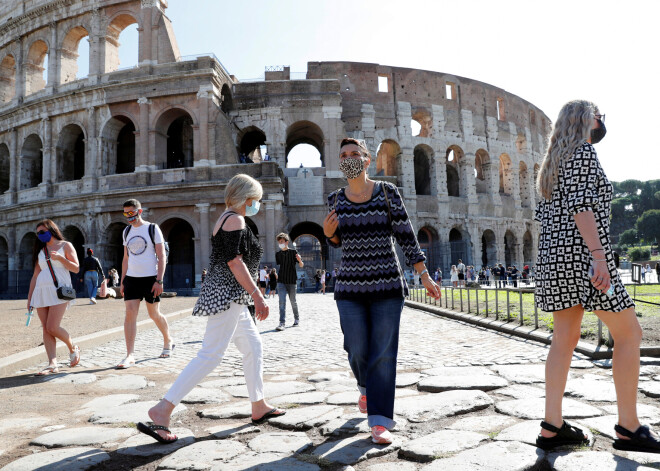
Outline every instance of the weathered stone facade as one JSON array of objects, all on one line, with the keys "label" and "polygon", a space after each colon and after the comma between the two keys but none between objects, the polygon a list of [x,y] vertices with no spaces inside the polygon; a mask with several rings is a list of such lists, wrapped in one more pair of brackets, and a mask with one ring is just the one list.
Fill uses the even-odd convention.
[{"label": "weathered stone facade", "polygon": [[[36,220],[52,217],[79,249],[92,246],[106,267],[121,264],[122,201],[135,196],[146,208],[147,219],[160,224],[172,248],[169,281],[178,286],[193,286],[209,258],[211,229],[224,207],[223,188],[231,176],[242,171],[257,177],[265,188],[263,210],[251,220],[266,250],[265,260],[274,261],[275,234],[285,229],[295,235],[310,234],[322,239],[322,220],[326,213],[324,195],[343,184],[337,158],[340,139],[347,135],[365,139],[374,156],[369,173],[398,183],[431,263],[445,268],[459,256],[471,263],[529,263],[535,258],[537,231],[531,215],[537,197],[532,183],[541,159],[550,122],[543,112],[527,101],[489,84],[447,74],[362,63],[334,62],[309,62],[306,80],[291,80],[288,68],[266,72],[265,81],[242,83],[228,72],[215,57],[181,58],[169,19],[165,16],[166,0],[56,0],[4,1],[0,7],[0,272],[10,275],[0,279],[0,293],[22,287],[31,270],[31,250]],[[119,33],[137,22],[139,35],[138,66],[119,70]],[[288,152],[302,142],[318,148],[323,166],[303,172],[286,167]],[[90,40],[89,76],[76,80],[79,41]],[[257,148],[266,145],[271,162],[262,162]],[[257,164],[239,164],[239,154],[252,155]],[[412,136],[411,119],[421,124],[419,136]]]}]

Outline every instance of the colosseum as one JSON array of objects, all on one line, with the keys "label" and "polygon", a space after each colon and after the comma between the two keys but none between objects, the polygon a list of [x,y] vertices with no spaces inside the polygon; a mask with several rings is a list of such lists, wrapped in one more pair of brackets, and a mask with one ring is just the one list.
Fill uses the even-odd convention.
[{"label": "colosseum", "polygon": [[[451,74],[366,63],[338,62],[309,62],[304,77],[293,79],[288,67],[267,68],[263,80],[240,82],[212,55],[181,57],[164,0],[2,0],[0,10],[0,296],[26,295],[29,282],[36,221],[47,216],[55,220],[82,257],[84,249],[92,246],[106,268],[122,265],[122,202],[132,196],[142,201],[147,219],[159,223],[172,249],[165,282],[171,288],[194,289],[210,256],[210,230],[224,208],[223,194],[227,179],[240,172],[255,176],[265,188],[261,211],[248,222],[265,247],[265,263],[272,264],[276,248],[275,234],[289,231],[307,262],[306,270],[337,265],[339,253],[326,245],[322,231],[326,195],[346,183],[338,169],[338,145],[345,135],[365,140],[374,157],[369,170],[371,177],[397,183],[431,267],[446,269],[459,258],[473,265],[500,263],[523,265],[535,259],[538,228],[531,216],[538,196],[533,185],[551,124],[547,116],[533,104],[496,86]],[[140,38],[137,66],[120,69],[120,33],[135,24]],[[302,143],[315,147],[320,155],[320,167],[288,168],[290,151]],[[88,76],[78,76],[80,42],[89,41]]]}]

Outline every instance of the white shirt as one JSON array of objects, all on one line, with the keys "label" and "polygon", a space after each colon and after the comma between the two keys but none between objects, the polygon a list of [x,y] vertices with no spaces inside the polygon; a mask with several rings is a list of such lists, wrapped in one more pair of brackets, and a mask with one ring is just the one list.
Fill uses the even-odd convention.
[{"label": "white shirt", "polygon": [[262,268],[259,273],[260,278],[258,279],[261,281],[267,281],[268,277],[266,270]]},{"label": "white shirt", "polygon": [[[157,271],[158,261],[154,245],[151,241],[148,230],[150,223],[144,220],[142,225],[138,227],[131,227],[126,239],[123,243],[127,247],[128,255],[128,267],[126,275],[133,277],[142,277],[157,276]],[[154,241],[156,244],[163,243],[164,239],[160,227],[156,224],[154,234]]]}]

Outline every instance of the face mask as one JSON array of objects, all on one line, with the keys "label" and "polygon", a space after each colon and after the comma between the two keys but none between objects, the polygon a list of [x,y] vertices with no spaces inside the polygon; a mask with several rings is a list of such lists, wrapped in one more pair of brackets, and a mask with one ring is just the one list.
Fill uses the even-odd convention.
[{"label": "face mask", "polygon": [[286,244],[281,243],[279,244],[278,244],[280,249],[283,250],[286,248]]},{"label": "face mask", "polygon": [[342,160],[339,165],[339,169],[343,172],[345,177],[348,179],[354,179],[358,177],[364,171],[364,167],[365,159],[361,158],[349,158],[347,157]]},{"label": "face mask", "polygon": [[254,199],[251,206],[246,206],[246,216],[251,217],[249,216],[254,216],[258,213],[260,206],[260,202]]},{"label": "face mask", "polygon": [[51,232],[49,231],[45,231],[42,233],[38,233],[37,236],[40,241],[44,243],[48,243],[51,240],[52,236]]},{"label": "face mask", "polygon": [[606,128],[603,122],[599,119],[597,119],[599,126],[598,128],[591,129],[590,136],[592,145],[598,143],[605,137],[606,133]]}]

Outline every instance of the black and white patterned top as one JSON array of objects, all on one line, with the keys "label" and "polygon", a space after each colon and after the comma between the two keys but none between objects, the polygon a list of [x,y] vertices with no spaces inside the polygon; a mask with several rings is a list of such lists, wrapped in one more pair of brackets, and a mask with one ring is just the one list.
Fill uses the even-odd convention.
[{"label": "black and white patterned top", "polygon": [[[536,272],[536,305],[544,311],[554,312],[582,304],[586,311],[601,310],[612,312],[619,312],[634,305],[621,280],[615,265],[609,237],[610,211],[613,189],[600,164],[593,146],[587,141],[574,151],[573,156],[560,165],[557,182],[553,190],[551,200],[542,199],[536,207],[535,219],[541,223]],[[592,256],[577,227],[573,215],[585,211],[593,211],[604,252],[595,252],[594,256],[599,259],[605,257],[615,291],[611,297],[595,289],[590,281],[588,273],[592,260]]]},{"label": "black and white patterned top", "polygon": [[210,259],[210,266],[204,282],[201,287],[200,296],[193,310],[192,315],[201,316],[207,316],[217,314],[227,310],[231,302],[247,305],[252,305],[253,301],[250,295],[235,278],[227,263],[232,260],[238,255],[242,255],[245,264],[253,279],[256,280],[260,261],[263,254],[263,249],[247,224],[242,230],[226,231],[221,227],[212,238],[212,253]]}]

